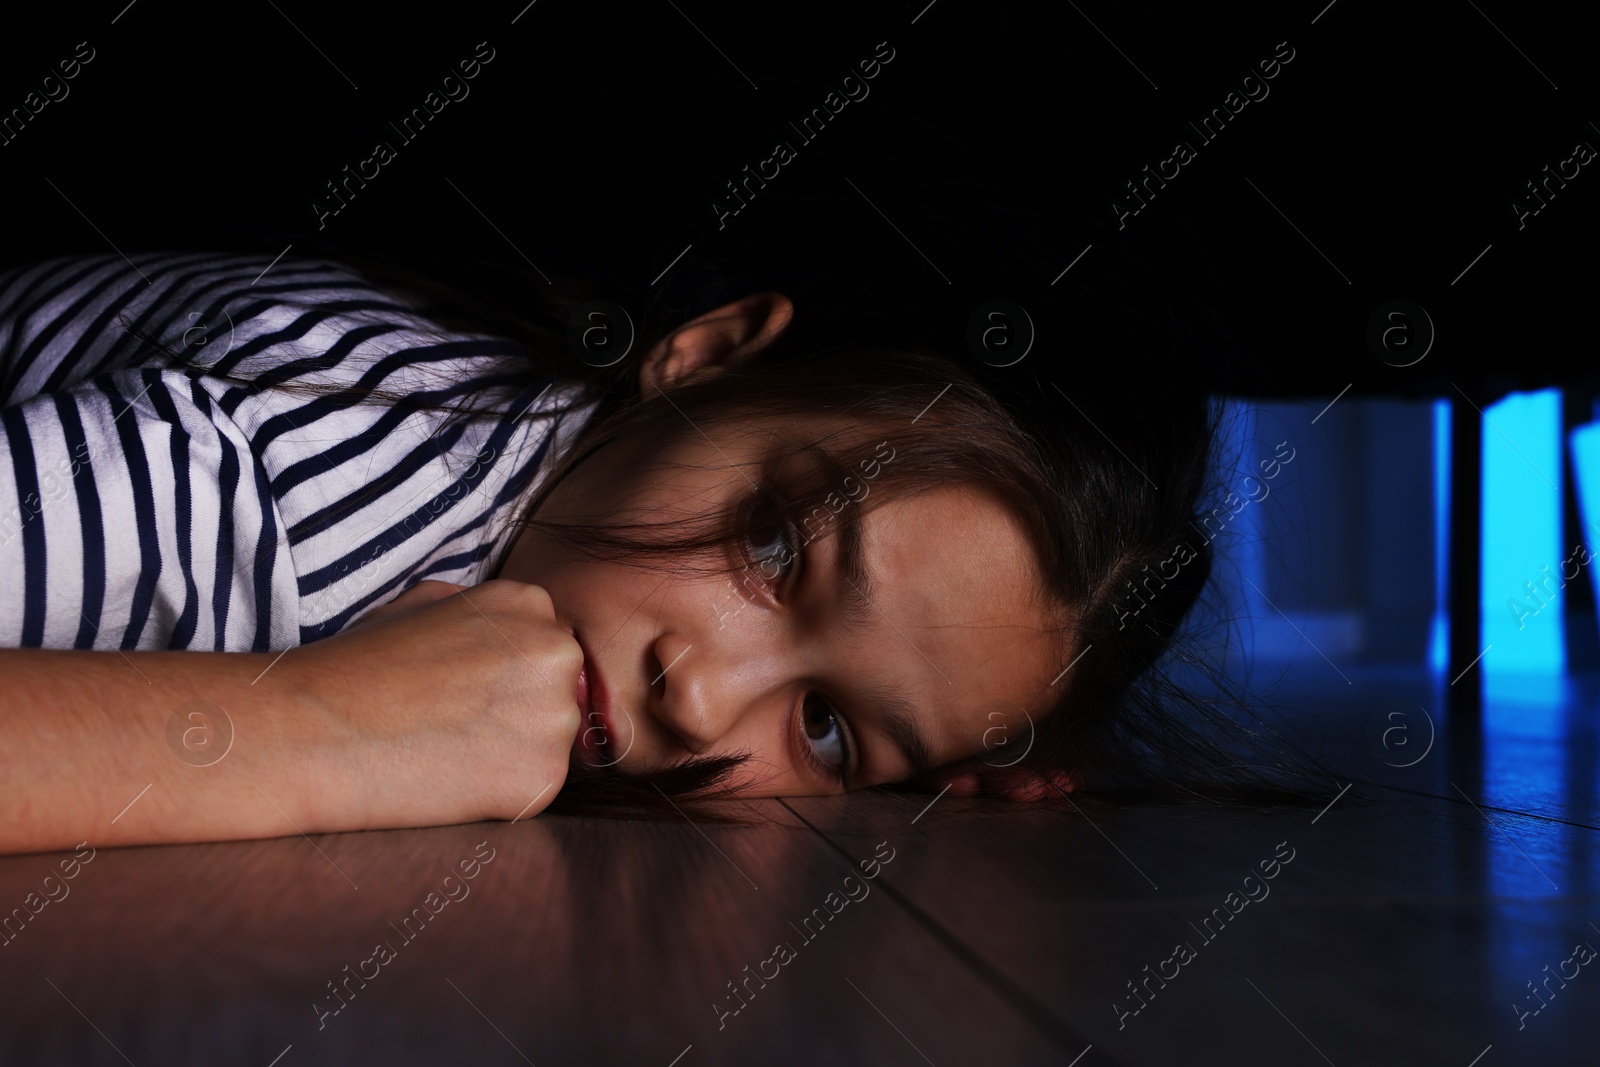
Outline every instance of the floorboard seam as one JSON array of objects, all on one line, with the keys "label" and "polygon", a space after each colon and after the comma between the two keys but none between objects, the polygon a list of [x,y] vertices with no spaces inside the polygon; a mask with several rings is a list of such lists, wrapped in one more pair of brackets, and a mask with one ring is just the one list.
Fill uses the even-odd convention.
[{"label": "floorboard seam", "polygon": [[[1059,1021],[1046,1005],[1038,1001],[977,952],[889,883],[881,881],[878,886],[914,920],[972,970],[976,977],[988,984],[1004,997],[1014,998],[1020,1013],[1068,1053],[1081,1054],[1089,1040]],[[799,819],[831,849],[853,864],[851,854],[782,798],[778,798],[780,803]],[[1121,1061],[1104,1054],[1102,1062],[1111,1067],[1119,1067]]]}]

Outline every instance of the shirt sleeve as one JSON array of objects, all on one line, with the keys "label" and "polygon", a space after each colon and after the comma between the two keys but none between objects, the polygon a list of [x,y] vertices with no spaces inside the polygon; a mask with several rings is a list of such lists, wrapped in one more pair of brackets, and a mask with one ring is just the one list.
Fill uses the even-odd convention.
[{"label": "shirt sleeve", "polygon": [[197,371],[177,365],[216,363],[235,343],[234,324],[275,303],[276,293],[338,274],[327,262],[300,262],[268,276],[271,257],[197,252],[64,256],[0,272],[0,646],[93,649],[186,648],[272,650],[297,644],[295,581],[282,518],[248,434],[221,407]]},{"label": "shirt sleeve", "polygon": [[181,370],[146,367],[116,371],[0,409],[0,646],[28,648],[270,650],[298,645],[295,580],[280,515],[246,434],[222,411],[195,378]]},{"label": "shirt sleeve", "polygon": [[[190,253],[68,257],[0,274],[0,647],[273,651],[332,635],[423,577],[473,584],[505,549],[517,511],[554,448],[548,411],[565,394],[552,377],[530,376],[525,352],[506,339],[439,328],[350,270],[333,261]],[[467,400],[486,405],[481,418],[447,417]]]}]

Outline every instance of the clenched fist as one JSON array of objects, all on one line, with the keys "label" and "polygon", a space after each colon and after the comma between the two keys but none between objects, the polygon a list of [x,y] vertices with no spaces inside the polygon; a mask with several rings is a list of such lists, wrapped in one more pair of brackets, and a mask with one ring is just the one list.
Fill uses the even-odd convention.
[{"label": "clenched fist", "polygon": [[426,580],[342,633],[293,652],[279,670],[294,675],[321,707],[327,729],[318,762],[333,775],[323,799],[339,810],[338,822],[367,828],[420,826],[537,814],[560,792],[580,722],[576,691],[584,654],[573,634],[557,620],[551,597],[540,586],[496,579],[470,588]]}]

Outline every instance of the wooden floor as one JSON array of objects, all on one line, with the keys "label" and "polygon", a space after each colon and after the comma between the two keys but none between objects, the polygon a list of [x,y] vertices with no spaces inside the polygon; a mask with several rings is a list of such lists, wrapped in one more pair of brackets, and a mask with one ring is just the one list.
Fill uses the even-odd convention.
[{"label": "wooden floor", "polygon": [[[1299,701],[1352,787],[1324,809],[1222,814],[1155,808],[1044,813],[953,800],[881,796],[761,803],[766,825],[723,826],[542,817],[522,822],[203,846],[101,850],[0,951],[0,1061],[9,1064],[589,1064],[982,1064],[1555,1065],[1597,1062],[1600,972],[1575,945],[1600,946],[1600,815],[1593,682],[1559,695],[1520,691],[1490,703],[1482,730],[1446,728],[1427,679],[1372,673],[1344,682],[1317,676]],[[0,907],[21,906],[63,856],[0,859]],[[464,859],[475,878],[446,883]]]}]

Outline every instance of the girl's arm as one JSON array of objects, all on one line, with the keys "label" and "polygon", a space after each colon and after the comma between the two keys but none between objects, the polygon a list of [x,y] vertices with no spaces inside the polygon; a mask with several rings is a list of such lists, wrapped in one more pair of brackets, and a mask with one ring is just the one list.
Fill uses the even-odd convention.
[{"label": "girl's arm", "polygon": [[[345,828],[326,824],[337,808],[328,777],[315,768],[331,726],[324,708],[300,672],[291,669],[249,685],[274,657],[268,654],[161,652],[0,650],[0,749],[5,766],[5,789],[0,798],[0,852],[65,849],[85,840],[93,846],[266,837],[295,832],[291,822],[308,831]],[[186,718],[175,750],[167,741],[168,722],[196,711],[210,712],[206,719]],[[227,753],[211,766],[199,765],[216,753],[203,750],[211,742]],[[226,711],[231,732],[216,711]]]},{"label": "girl's arm", "polygon": [[94,846],[246,839],[361,829],[421,826],[534,815],[560,790],[580,720],[575,695],[583,654],[540,587],[501,580],[464,590],[433,581],[417,586],[388,614],[334,637],[281,654],[0,650],[0,761],[6,784],[0,795],[0,853],[64,849],[86,842]]}]

